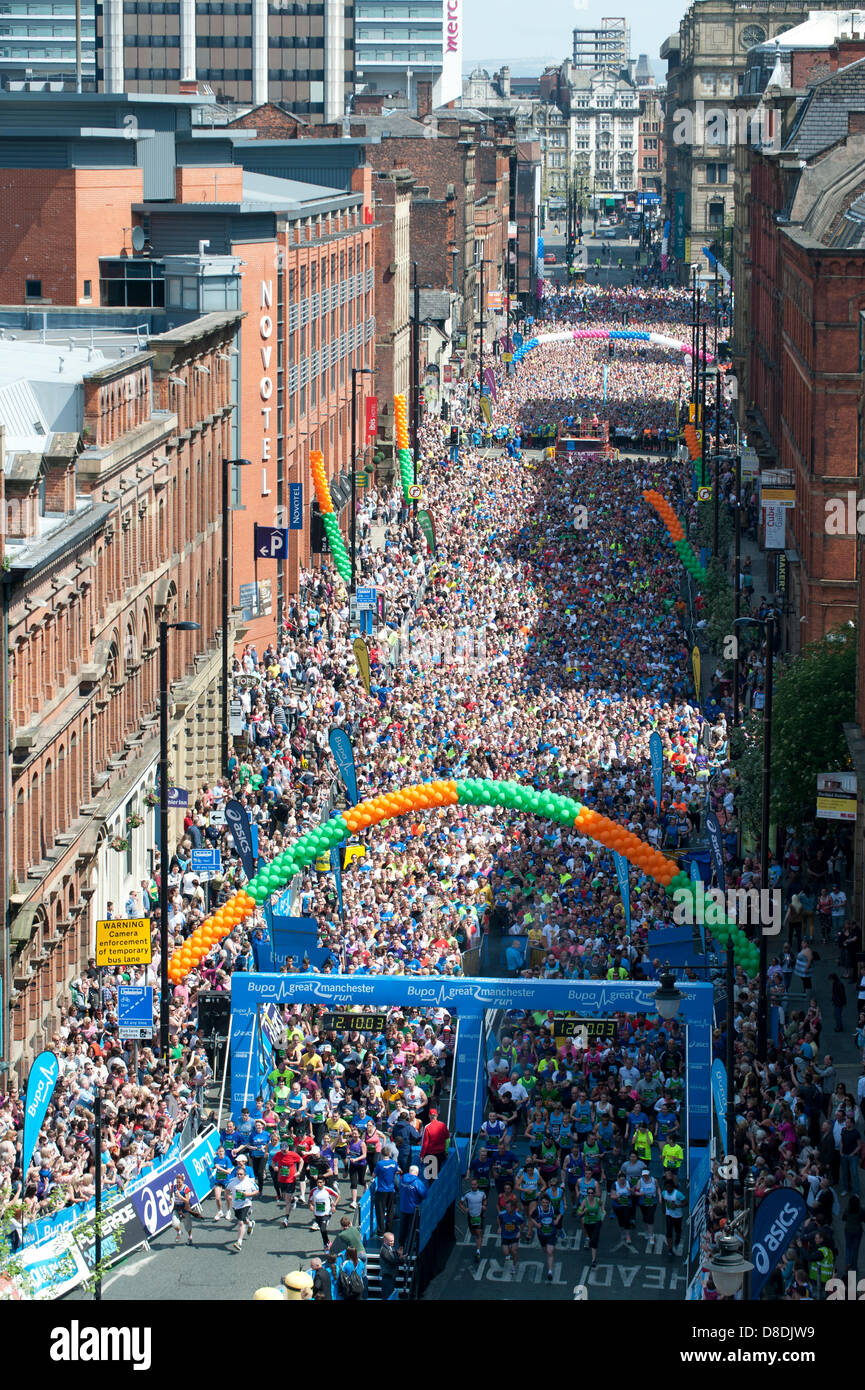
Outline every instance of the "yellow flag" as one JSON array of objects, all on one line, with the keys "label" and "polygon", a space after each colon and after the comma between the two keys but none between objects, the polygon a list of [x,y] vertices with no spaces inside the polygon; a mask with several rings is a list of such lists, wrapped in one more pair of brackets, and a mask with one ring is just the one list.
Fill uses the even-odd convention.
[{"label": "yellow flag", "polygon": [[361,680],[367,694],[371,694],[369,651],[362,637],[356,637],[353,643],[353,648]]},{"label": "yellow flag", "polygon": [[692,662],[696,695],[699,702],[701,689],[701,657],[699,647],[695,645],[692,650]]}]

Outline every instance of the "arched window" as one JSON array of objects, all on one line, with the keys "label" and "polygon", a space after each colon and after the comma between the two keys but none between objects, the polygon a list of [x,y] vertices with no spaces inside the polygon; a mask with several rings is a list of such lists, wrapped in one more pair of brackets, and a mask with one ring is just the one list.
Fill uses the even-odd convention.
[{"label": "arched window", "polygon": [[26,877],[30,861],[30,827],[27,821],[23,788],[19,788],[15,801],[15,817],[12,829],[11,841],[14,855],[14,872],[16,883],[20,885]]},{"label": "arched window", "polygon": [[46,847],[44,841],[42,810],[40,802],[40,785],[38,775],[35,771],[31,779],[30,794],[30,836],[29,851],[30,861],[28,868],[42,861],[45,857]]},{"label": "arched window", "polygon": [[50,759],[46,761],[43,782],[43,811],[42,816],[43,832],[42,857],[45,857],[47,850],[53,847],[56,830],[56,811],[55,804],[53,799],[56,793],[54,782],[54,772],[52,763]]},{"label": "arched window", "polygon": [[70,822],[78,819],[83,798],[80,776],[79,751],[77,734],[73,732],[70,737],[68,769],[68,805]]},{"label": "arched window", "polygon": [[80,781],[82,798],[85,803],[89,802],[92,792],[91,731],[89,720],[85,719],[82,728],[81,765]]},{"label": "arched window", "polygon": [[67,762],[65,747],[61,745],[58,750],[57,759],[56,784],[56,833],[61,834],[65,831],[69,823],[68,807]]}]

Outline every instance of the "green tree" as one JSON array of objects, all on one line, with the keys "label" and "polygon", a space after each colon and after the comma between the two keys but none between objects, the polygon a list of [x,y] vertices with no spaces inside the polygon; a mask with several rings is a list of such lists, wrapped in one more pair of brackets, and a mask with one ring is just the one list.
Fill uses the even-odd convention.
[{"label": "green tree", "polygon": [[709,562],[706,581],[703,590],[707,606],[708,629],[713,649],[717,652],[723,652],[725,641],[733,632],[734,610],[734,591],[724,566],[720,560],[712,558]]},{"label": "green tree", "polygon": [[[847,626],[806,647],[802,652],[779,668],[776,659],[772,716],[771,778],[770,815],[775,825],[792,825],[798,830],[815,819],[817,773],[849,769],[851,762],[843,730],[844,723],[855,719],[856,631]],[[763,712],[753,712],[744,727],[745,750],[737,769],[741,783],[740,806],[744,824],[756,833],[760,824],[762,788]]]}]

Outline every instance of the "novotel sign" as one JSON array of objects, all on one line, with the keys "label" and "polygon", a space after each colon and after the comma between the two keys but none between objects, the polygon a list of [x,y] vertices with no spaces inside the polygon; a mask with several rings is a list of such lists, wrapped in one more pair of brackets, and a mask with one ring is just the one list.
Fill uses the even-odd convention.
[{"label": "novotel sign", "polygon": [[457,52],[459,48],[459,14],[460,0],[447,0],[446,7],[446,24],[447,52]]},{"label": "novotel sign", "polygon": [[273,346],[270,340],[273,334],[273,321],[270,313],[265,312],[273,307],[273,280],[262,280],[260,288],[260,310],[259,329],[261,340],[260,348],[262,373],[259,384],[259,391],[262,404],[262,463],[270,459],[271,407],[269,403],[273,394],[273,379],[271,375],[271,362]]}]

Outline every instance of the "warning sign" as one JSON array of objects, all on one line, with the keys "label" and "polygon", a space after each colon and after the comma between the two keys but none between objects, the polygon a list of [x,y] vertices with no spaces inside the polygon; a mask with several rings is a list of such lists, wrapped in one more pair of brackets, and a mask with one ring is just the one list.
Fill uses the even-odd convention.
[{"label": "warning sign", "polygon": [[149,964],[152,959],[151,922],[149,918],[136,919],[100,920],[96,922],[96,967],[106,967],[121,965]]}]

